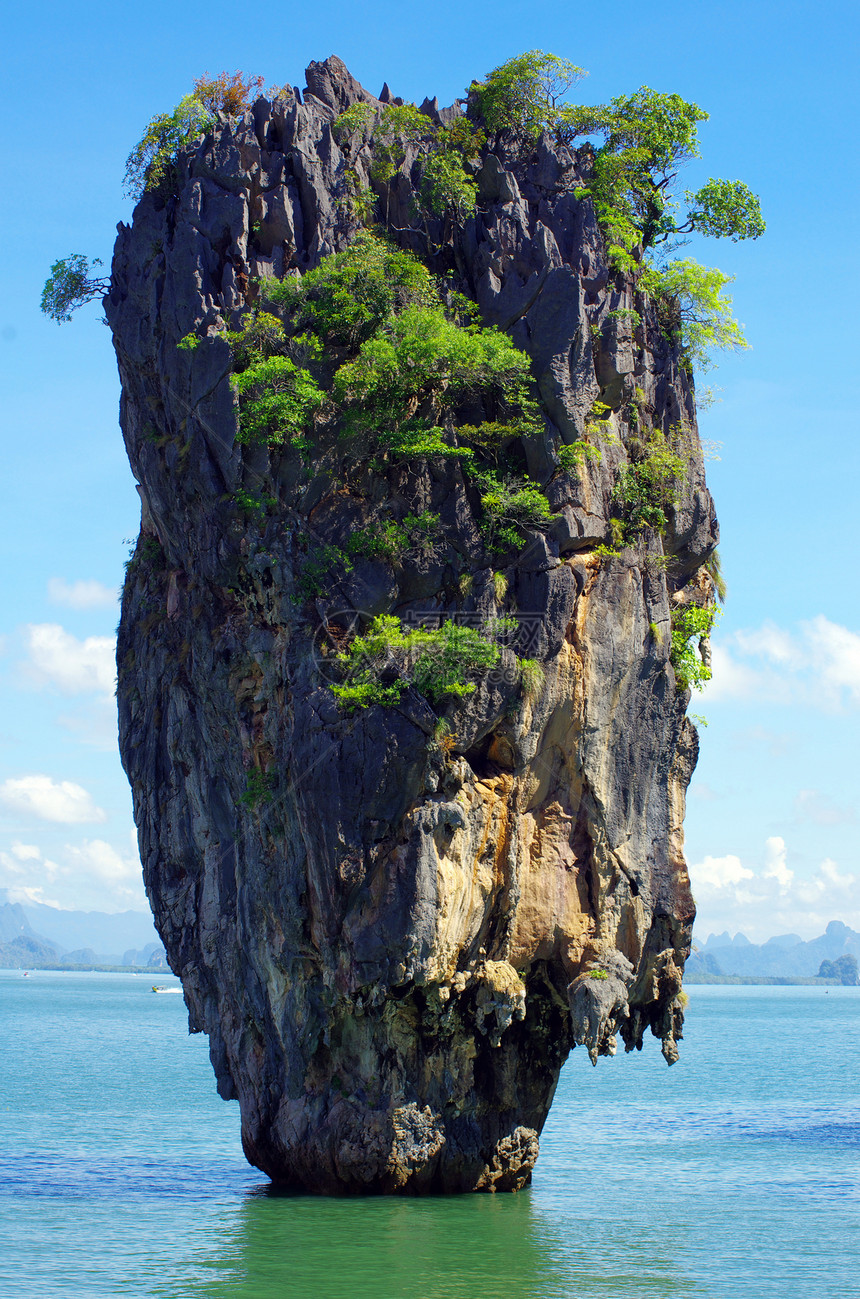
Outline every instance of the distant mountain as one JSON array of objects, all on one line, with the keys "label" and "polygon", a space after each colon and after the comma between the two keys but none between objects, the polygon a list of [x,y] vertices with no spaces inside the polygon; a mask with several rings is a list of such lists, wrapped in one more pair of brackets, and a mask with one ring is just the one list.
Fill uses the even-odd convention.
[{"label": "distant mountain", "polygon": [[65,910],[37,903],[10,904],[5,890],[0,890],[0,904],[6,902],[6,908],[0,905],[0,915],[8,908],[22,915],[32,931],[68,950],[91,948],[95,951],[120,954],[129,949],[140,949],[152,942],[161,942],[154,928],[151,915],[147,912],[129,911],[118,913],[89,912]]},{"label": "distant mountain", "polygon": [[0,966],[8,968],[24,968],[30,965],[62,963],[68,965],[121,964],[148,965],[164,969],[163,947],[148,913],[129,911],[114,914],[97,912],[66,911],[36,903],[10,903],[6,890],[0,890]]},{"label": "distant mountain", "polygon": [[0,941],[0,968],[19,969],[45,964],[54,964],[61,959],[59,952],[55,945],[46,943],[34,935],[24,934],[15,937],[8,941]]},{"label": "distant mountain", "polygon": [[7,902],[0,907],[0,943],[4,943],[14,941],[22,936],[28,936],[33,933],[32,929],[20,904],[11,904]]},{"label": "distant mountain", "polygon": [[839,921],[832,921],[820,937],[805,942],[796,934],[779,935],[760,945],[753,944],[740,932],[732,938],[727,932],[720,935],[710,935],[705,944],[696,944],[685,969],[691,974],[805,977],[817,977],[822,961],[836,962],[843,956],[860,957],[860,934]]}]

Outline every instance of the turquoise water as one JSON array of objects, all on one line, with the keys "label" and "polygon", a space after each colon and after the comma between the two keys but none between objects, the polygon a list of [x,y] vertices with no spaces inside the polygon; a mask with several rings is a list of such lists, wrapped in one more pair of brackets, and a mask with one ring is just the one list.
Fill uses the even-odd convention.
[{"label": "turquoise water", "polygon": [[860,1296],[860,988],[692,987],[681,1062],[668,1071],[653,1040],[639,1056],[604,1060],[593,1071],[583,1050],[574,1052],[561,1080],[532,1188],[516,1196],[357,1201],[271,1196],[240,1154],[237,1107],[216,1098],[204,1039],[188,1038],[182,997],[153,995],[145,978],[126,975],[0,972],[0,1294],[30,1299],[124,1295],[198,1299],[587,1299],[778,1296],[782,1299]]}]

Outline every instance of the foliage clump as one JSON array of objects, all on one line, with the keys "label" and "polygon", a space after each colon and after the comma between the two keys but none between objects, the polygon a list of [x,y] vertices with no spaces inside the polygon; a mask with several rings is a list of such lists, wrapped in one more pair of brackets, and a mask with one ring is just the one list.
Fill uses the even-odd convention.
[{"label": "foliage clump", "polygon": [[238,71],[232,74],[222,72],[212,79],[206,73],[195,81],[192,92],[182,98],[170,113],[155,115],[148,124],[141,138],[129,155],[126,164],[124,187],[128,197],[139,200],[146,191],[157,191],[170,188],[175,182],[175,164],[178,153],[196,139],[212,130],[219,112],[233,118],[249,108],[252,92],[262,90],[263,77],[250,77]]},{"label": "foliage clump", "polygon": [[478,395],[518,417],[529,404],[530,363],[528,357],[511,343],[510,338],[494,329],[463,329],[450,320],[440,302],[435,306],[411,305],[392,317],[374,336],[363,343],[355,359],[343,365],[335,377],[333,396],[344,405],[349,428],[373,438],[417,420],[428,429],[437,423],[443,410]]},{"label": "foliage clump", "polygon": [[662,533],[666,525],[668,512],[674,504],[677,488],[685,472],[684,460],[667,442],[665,437],[660,431],[653,431],[640,457],[619,471],[612,499],[622,512],[623,544],[630,545],[646,526]]},{"label": "foliage clump", "polygon": [[228,331],[226,336],[233,352],[235,369],[232,382],[239,401],[239,442],[244,443],[264,443],[270,446],[289,444],[304,450],[309,444],[307,438],[315,414],[325,400],[325,394],[309,371],[286,355],[291,343],[280,320],[269,313],[252,310],[241,330]]},{"label": "foliage clump", "polygon": [[[473,303],[441,287],[419,259],[370,232],[362,232],[346,251],[328,257],[305,277],[261,284],[267,310],[256,308],[241,332],[227,334],[238,368],[250,367],[234,381],[241,396],[254,386],[255,376],[264,378],[263,357],[275,352],[294,357],[298,340],[316,339],[316,360],[338,361],[327,383],[327,411],[337,424],[346,455],[369,458],[378,467],[387,461],[406,463],[438,457],[461,460],[467,467],[480,492],[485,537],[492,546],[520,546],[523,527],[540,527],[554,518],[539,487],[498,468],[508,443],[544,429],[538,406],[533,397],[529,358],[503,332],[471,323]],[[302,420],[321,408],[321,388],[299,391],[293,374],[290,396]],[[263,437],[272,423],[268,410],[245,405],[239,410],[242,426]],[[481,409],[486,417],[476,424],[463,422],[460,411]],[[296,429],[285,431],[295,441]]]},{"label": "foliage clump", "polygon": [[[338,660],[345,673],[345,682],[330,687],[339,702],[348,712],[373,705],[395,706],[410,685],[436,705],[446,699],[467,697],[477,690],[477,679],[498,667],[502,652],[493,636],[502,627],[502,620],[497,620],[497,626],[480,629],[449,620],[437,628],[420,627],[405,631],[396,615],[382,615],[373,619],[367,631],[354,637],[348,648],[338,655]],[[518,670],[525,694],[535,693],[543,679],[543,672],[536,660],[518,660]]]},{"label": "foliage clump", "polygon": [[463,116],[447,126],[437,126],[413,104],[384,104],[376,111],[367,103],[352,104],[337,118],[333,130],[342,148],[357,140],[369,146],[371,156],[370,177],[383,192],[385,222],[389,224],[389,185],[411,156],[419,163],[420,179],[413,201],[413,218],[428,238],[427,225],[429,218],[451,216],[460,224],[476,211],[477,185],[471,174],[470,165],[479,159],[486,135]]},{"label": "foliage clump", "polygon": [[682,691],[690,688],[701,690],[712,675],[711,668],[701,652],[713,626],[717,613],[715,607],[689,604],[673,609],[671,619],[671,643],[670,660],[674,668],[677,688]]},{"label": "foliage clump", "polygon": [[378,519],[352,533],[346,545],[346,555],[386,560],[391,563],[400,563],[407,553],[425,553],[432,551],[439,533],[440,524],[439,515],[426,509],[419,514],[408,513],[400,522],[390,518]]},{"label": "foliage clump", "polygon": [[512,474],[502,475],[490,468],[473,465],[469,467],[469,475],[479,489],[482,512],[481,530],[488,548],[496,554],[511,549],[520,550],[522,543],[522,529],[539,528],[552,522],[555,518],[547,499],[538,486],[526,477],[519,477]]},{"label": "foliage clump", "polygon": [[711,353],[715,350],[743,350],[749,346],[740,325],[732,314],[732,299],[722,292],[734,279],[715,268],[707,268],[691,259],[678,259],[661,268],[646,266],[638,285],[654,299],[667,337],[680,344],[689,363],[703,371],[711,367]]},{"label": "foliage clump", "polygon": [[231,75],[224,71],[212,79],[205,73],[194,81],[193,94],[209,113],[221,112],[230,117],[236,117],[251,107],[253,92],[262,93],[265,79],[261,76],[251,77],[238,70]]},{"label": "foliage clump", "polygon": [[250,810],[255,810],[262,804],[269,803],[273,796],[274,787],[276,783],[276,776],[274,772],[265,772],[255,766],[248,773],[246,787],[240,796],[240,802]]},{"label": "foliage clump", "polygon": [[407,556],[430,553],[436,545],[440,534],[439,516],[428,509],[418,514],[409,513],[399,521],[392,518],[378,517],[352,532],[344,546],[325,543],[313,548],[303,565],[298,584],[301,595],[310,600],[331,587],[334,582],[353,573],[356,560],[364,558],[389,563],[394,566],[403,564]]},{"label": "foliage clump", "polygon": [[743,181],[711,178],[698,191],[683,191],[683,211],[676,191],[679,173],[684,164],[699,157],[698,128],[709,116],[702,108],[676,94],[660,93],[646,86],[597,106],[574,104],[565,98],[585,73],[575,65],[538,49],[518,56],[499,66],[470,88],[469,115],[493,132],[508,131],[530,149],[542,132],[549,131],[558,143],[572,144],[578,139],[595,141],[587,184],[577,191],[579,198],[591,198],[614,267],[642,277],[641,288],[666,300],[680,315],[677,336],[692,364],[706,367],[712,349],[745,347],[742,331],[731,316],[730,301],[721,294],[730,278],[685,258],[657,268],[648,255],[649,249],[661,248],[664,262],[679,243],[679,237],[692,233],[734,240],[758,238],[766,231],[759,200]]},{"label": "foliage clump", "polygon": [[470,105],[473,111],[493,134],[508,130],[529,140],[536,140],[542,131],[555,129],[561,124],[563,98],[588,73],[569,61],[541,50],[532,50],[512,58],[489,73],[483,82],[474,81],[469,89]]},{"label": "foliage clump", "polygon": [[324,400],[324,394],[308,371],[298,366],[286,356],[272,356],[251,365],[233,378],[234,387],[240,398],[240,422],[239,441],[245,443],[265,443],[271,447],[288,443],[300,447],[308,446],[304,435],[315,413]]},{"label": "foliage clump", "polygon": [[302,277],[267,281],[260,287],[265,299],[290,313],[297,329],[306,328],[316,331],[325,341],[346,347],[354,347],[369,339],[393,316],[409,306],[437,307],[439,303],[438,288],[429,271],[416,257],[367,232],[360,232],[345,252],[332,255]]},{"label": "foliage clump", "polygon": [[66,258],[58,260],[52,266],[41,296],[40,306],[43,313],[58,323],[71,321],[71,313],[87,302],[105,295],[110,289],[110,280],[106,278],[92,278],[90,271],[103,263],[97,258],[91,262],[81,254],[73,254]]},{"label": "foliage clump", "polygon": [[157,191],[167,188],[174,183],[176,158],[180,150],[211,130],[215,123],[215,116],[193,92],[184,97],[170,113],[155,115],[148,124],[143,135],[127,157],[124,181],[124,188],[128,197],[138,201],[146,191]]}]

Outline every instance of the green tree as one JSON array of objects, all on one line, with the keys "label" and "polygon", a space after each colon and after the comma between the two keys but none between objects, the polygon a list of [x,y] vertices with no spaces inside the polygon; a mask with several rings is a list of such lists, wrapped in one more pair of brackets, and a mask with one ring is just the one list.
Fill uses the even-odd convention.
[{"label": "green tree", "polygon": [[492,134],[507,129],[534,141],[543,130],[556,128],[560,120],[561,102],[568,93],[587,73],[570,61],[540,50],[532,50],[516,56],[488,73],[484,82],[473,81],[469,89],[470,111],[480,118]]},{"label": "green tree", "polygon": [[42,312],[59,323],[71,321],[71,313],[89,301],[102,297],[110,290],[110,278],[92,278],[90,274],[92,269],[103,264],[100,259],[94,259],[91,264],[84,255],[74,254],[54,263],[44,286],[40,304]]},{"label": "green tree", "polygon": [[180,150],[211,129],[215,121],[214,113],[193,93],[184,97],[171,113],[156,115],[150,121],[141,139],[130,153],[126,162],[124,188],[129,197],[139,201],[145,191],[157,189],[172,180],[176,156]]},{"label": "green tree", "polygon": [[462,158],[455,152],[438,151],[430,155],[425,166],[421,183],[421,198],[429,213],[440,217],[450,210],[461,221],[476,211],[477,185],[465,170]]},{"label": "green tree", "polygon": [[685,163],[699,157],[698,125],[710,116],[696,105],[675,94],[662,94],[644,86],[631,95],[616,97],[607,105],[592,108],[568,106],[563,110],[561,134],[570,141],[578,136],[604,136],[604,142],[595,155],[592,182],[583,193],[591,193],[601,223],[611,228],[616,258],[622,265],[638,243],[644,250],[676,236],[695,231],[714,237],[757,238],[765,231],[759,200],[743,182],[711,179],[698,192],[685,191],[688,210],[680,218],[674,191],[679,172]]},{"label": "green tree", "polygon": [[368,232],[361,232],[344,252],[329,256],[299,280],[290,278],[262,283],[261,292],[268,301],[285,308],[293,314],[297,328],[311,328],[331,342],[344,346],[354,346],[368,339],[396,313],[411,305],[439,306],[438,290],[431,274],[417,258]]},{"label": "green tree", "polygon": [[694,689],[701,690],[712,675],[712,670],[702,654],[717,615],[717,610],[712,606],[685,605],[672,610],[671,621],[671,641],[670,660],[675,670],[676,684],[679,690]]},{"label": "green tree", "polygon": [[716,180],[712,178],[698,192],[685,191],[685,198],[689,205],[688,228],[713,237],[729,237],[735,242],[745,239],[756,239],[766,231],[759,200],[742,181]]},{"label": "green tree", "polygon": [[[463,329],[450,320],[440,304],[435,307],[411,305],[393,317],[375,334],[363,343],[357,357],[341,366],[334,378],[333,395],[345,408],[346,422],[352,432],[367,435],[397,449],[398,434],[441,434],[433,425],[447,411],[469,396],[479,396],[500,406],[504,414],[516,418],[532,408],[529,397],[530,367],[528,357],[516,348],[507,336],[493,329]],[[432,450],[412,450],[412,454],[448,454],[442,441]]]},{"label": "green tree", "polygon": [[392,179],[404,162],[409,149],[418,145],[433,133],[433,125],[429,118],[420,112],[414,104],[385,105],[375,126],[372,137],[373,157],[370,176],[379,183],[386,183]]},{"label": "green tree", "polygon": [[654,431],[640,458],[619,471],[613,495],[614,502],[619,506],[623,514],[623,544],[631,544],[646,526],[662,532],[666,526],[668,511],[674,506],[677,489],[684,476],[685,466],[683,459],[668,446],[662,432]]},{"label": "green tree", "polygon": [[732,313],[732,299],[724,294],[724,288],[734,280],[715,268],[708,268],[691,259],[678,259],[663,267],[647,266],[640,279],[639,287],[650,294],[658,303],[670,336],[674,333],[691,363],[701,370],[707,370],[713,363],[711,357],[713,350],[743,350],[749,346],[742,329]]},{"label": "green tree", "polygon": [[693,232],[718,238],[756,239],[766,231],[759,200],[743,181],[710,178],[698,191],[684,191],[682,208],[676,193],[679,173],[685,164],[699,156],[698,127],[709,115],[697,105],[676,94],[664,94],[646,86],[601,105],[576,105],[565,98],[585,73],[574,64],[537,49],[509,60],[470,88],[469,113],[493,132],[509,129],[528,143],[547,129],[563,144],[590,137],[598,140],[587,185],[577,191],[581,198],[590,197],[605,237],[612,266],[648,280],[648,292],[667,297],[666,318],[676,318],[678,338],[694,364],[707,366],[712,348],[747,346],[739,325],[731,318],[730,301],[722,292],[729,278],[686,259],[656,270],[644,254],[662,245],[664,258],[671,247]]}]

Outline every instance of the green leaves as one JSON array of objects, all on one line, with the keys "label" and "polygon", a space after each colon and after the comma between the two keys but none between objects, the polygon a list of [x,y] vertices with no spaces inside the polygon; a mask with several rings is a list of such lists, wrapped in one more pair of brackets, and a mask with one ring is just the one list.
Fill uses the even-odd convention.
[{"label": "green leaves", "polygon": [[184,97],[171,113],[158,115],[151,119],[141,139],[128,156],[124,180],[124,188],[127,195],[136,200],[140,199],[145,191],[155,190],[170,179],[176,156],[181,149],[213,128],[215,117],[194,93]]},{"label": "green leaves", "polygon": [[623,533],[621,540],[624,545],[632,544],[645,526],[662,532],[666,524],[668,510],[673,506],[677,487],[686,472],[683,459],[668,446],[662,433],[654,431],[641,459],[621,468],[612,497],[623,513]]},{"label": "green leaves", "polygon": [[554,128],[560,120],[560,101],[587,73],[570,61],[540,50],[533,50],[512,58],[489,73],[484,82],[473,82],[470,88],[470,101],[491,134],[508,129],[530,140],[536,140],[543,130]]},{"label": "green leaves", "polygon": [[342,146],[359,135],[369,144],[371,156],[370,176],[378,186],[387,186],[402,167],[411,151],[424,159],[422,175],[418,190],[415,215],[425,218],[429,215],[441,217],[450,212],[461,222],[476,211],[477,186],[463,164],[479,157],[486,136],[464,117],[445,127],[438,127],[412,104],[382,106],[376,114],[368,104],[353,104],[338,117],[333,127],[335,137]]},{"label": "green leaves", "polygon": [[339,144],[343,144],[351,137],[359,133],[365,134],[375,117],[374,109],[368,103],[359,101],[352,104],[337,117],[332,128],[335,139]]},{"label": "green leaves", "polygon": [[662,303],[667,326],[675,332],[691,363],[705,371],[713,365],[711,355],[714,350],[742,350],[749,346],[740,325],[732,314],[732,299],[722,292],[734,279],[715,268],[705,267],[691,259],[679,259],[660,269],[649,265],[641,277],[639,287]]},{"label": "green leaves", "polygon": [[420,628],[406,632],[394,615],[383,615],[373,619],[367,632],[354,638],[348,649],[337,657],[348,674],[347,682],[331,687],[339,702],[351,710],[377,703],[389,706],[398,702],[403,691],[410,684],[434,703],[451,696],[461,698],[474,692],[477,686],[472,678],[496,667],[501,657],[500,648],[474,628],[448,621],[437,629]]},{"label": "green leaves", "polygon": [[399,522],[389,518],[376,519],[366,526],[352,533],[346,547],[348,555],[387,560],[392,563],[400,562],[406,553],[415,551],[426,552],[432,549],[439,532],[439,515],[426,510],[419,514],[408,514]]},{"label": "green leaves", "polygon": [[708,120],[708,113],[676,94],[661,94],[644,85],[631,95],[615,97],[606,108],[594,110],[601,120],[600,127],[607,132],[606,150],[619,156],[629,152],[635,155],[634,165],[642,164],[646,155],[649,168],[665,174],[683,163],[699,156],[697,131],[699,122]]},{"label": "green leaves", "polygon": [[433,133],[433,125],[429,118],[423,114],[412,104],[398,105],[384,105],[379,119],[372,134],[373,160],[371,167],[371,178],[379,183],[386,183],[393,178],[405,160],[408,150]]},{"label": "green leaves", "polygon": [[447,621],[438,630],[413,632],[410,637],[409,648],[419,651],[412,673],[413,685],[433,703],[449,696],[463,697],[475,692],[476,684],[470,677],[482,674],[497,666],[501,655],[498,646],[485,639],[475,628]]},{"label": "green leaves", "polygon": [[544,526],[555,519],[547,498],[536,484],[527,478],[519,478],[513,475],[502,476],[492,469],[469,465],[469,475],[478,487],[483,516],[481,530],[490,549],[498,554],[509,548],[521,549],[523,528]]},{"label": "green leaves", "polygon": [[304,434],[311,423],[313,415],[322,403],[325,395],[308,372],[282,356],[273,356],[253,364],[233,378],[233,385],[240,398],[240,429],[238,439],[241,443],[264,442],[271,446],[286,443],[302,444]]},{"label": "green leaves", "polygon": [[[498,619],[480,628],[448,620],[437,628],[417,628],[406,632],[395,615],[382,615],[373,619],[367,631],[355,637],[347,649],[337,656],[346,676],[344,683],[330,687],[339,703],[350,712],[376,703],[386,706],[397,705],[407,687],[412,686],[434,704],[450,699],[462,699],[476,692],[478,680],[498,667],[503,656],[496,638],[503,638],[516,628],[515,620]],[[531,699],[539,693],[544,681],[544,671],[537,659],[516,659],[517,674],[523,695]],[[437,727],[437,739],[443,732]]]},{"label": "green leaves", "polygon": [[712,678],[712,671],[694,645],[697,641],[699,650],[711,631],[718,612],[713,606],[703,607],[695,605],[687,605],[673,609],[671,619],[671,643],[670,660],[675,670],[676,684],[679,690],[691,688],[701,690],[706,682]]},{"label": "green leaves", "polygon": [[[260,285],[267,302],[280,309],[287,319],[257,308],[248,314],[242,329],[226,334],[235,358],[234,386],[240,401],[240,440],[305,447],[307,433],[327,396],[312,373],[298,362],[321,363],[326,375],[323,343],[355,351],[339,366],[330,384],[324,419],[349,439],[349,454],[365,455],[377,468],[383,459],[405,462],[441,456],[475,464],[476,456],[498,460],[507,442],[542,431],[541,413],[531,394],[530,359],[502,332],[464,323],[473,305],[458,294],[449,295],[450,306],[443,305],[434,279],[418,259],[365,232],[345,252],[329,257],[302,278]],[[482,488],[485,534],[495,546],[520,548],[523,526],[540,526],[554,517],[538,485],[485,470]],[[457,424],[464,405],[486,416],[478,425]],[[400,545],[398,536],[378,537],[379,547]]]},{"label": "green leaves", "polygon": [[101,264],[100,259],[94,259],[92,263],[81,254],[73,254],[54,263],[43,289],[40,302],[42,312],[59,323],[71,321],[71,313],[89,301],[105,295],[110,289],[110,279],[90,279],[90,271]]},{"label": "green leaves", "polygon": [[299,280],[265,281],[260,288],[266,300],[293,312],[297,327],[308,326],[336,345],[354,346],[369,338],[398,311],[409,305],[438,306],[439,298],[434,278],[418,259],[371,234],[362,232],[345,252],[329,256]]},{"label": "green leaves", "polygon": [[758,198],[742,181],[712,180],[695,193],[686,190],[685,196],[690,208],[688,218],[692,229],[704,234],[716,237],[729,237],[735,242],[745,239],[756,239],[764,233],[766,228]]},{"label": "green leaves", "polygon": [[432,215],[442,216],[448,208],[453,209],[460,220],[475,214],[478,188],[464,168],[462,158],[455,152],[438,152],[431,155],[425,166],[421,184],[421,198]]},{"label": "green leaves", "polygon": [[470,395],[493,399],[516,415],[528,404],[529,360],[506,336],[493,329],[461,328],[448,319],[441,304],[434,307],[410,306],[389,320],[380,332],[365,342],[354,360],[346,363],[336,373],[333,388],[334,398],[345,406],[352,430],[377,436],[396,445],[397,434],[411,425],[420,405],[440,413]]},{"label": "green leaves", "polygon": [[[245,319],[245,324],[241,330],[227,332],[226,337],[232,351],[238,370],[259,362],[281,351],[286,346],[286,333],[282,323],[275,315],[254,309]],[[177,346],[188,345],[185,338]]]}]

